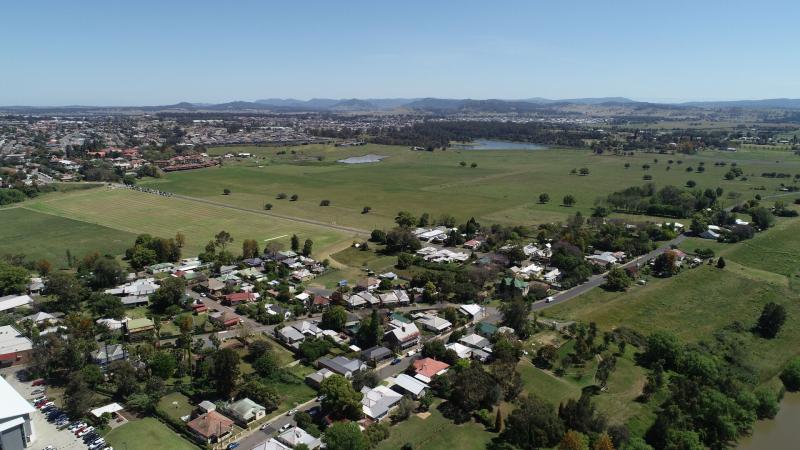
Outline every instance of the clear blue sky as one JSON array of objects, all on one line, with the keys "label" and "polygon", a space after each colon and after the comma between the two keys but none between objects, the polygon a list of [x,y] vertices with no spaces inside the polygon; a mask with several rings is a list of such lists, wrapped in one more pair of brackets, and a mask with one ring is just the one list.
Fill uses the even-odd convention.
[{"label": "clear blue sky", "polygon": [[625,96],[642,100],[677,100],[800,97],[800,25],[800,2],[767,0],[758,2],[702,0],[686,1],[623,0],[601,1],[413,1],[224,1],[68,1],[9,1],[2,6],[0,104],[51,105],[153,105],[182,101],[217,102],[275,97],[313,98],[402,97],[495,98]]}]

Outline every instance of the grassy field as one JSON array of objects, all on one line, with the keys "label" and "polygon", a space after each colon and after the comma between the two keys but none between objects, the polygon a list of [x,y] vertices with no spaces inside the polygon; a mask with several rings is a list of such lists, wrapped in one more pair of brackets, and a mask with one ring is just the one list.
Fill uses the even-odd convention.
[{"label": "grassy field", "polygon": [[445,417],[437,410],[438,402],[430,409],[431,415],[424,420],[414,414],[406,421],[396,426],[391,427],[390,437],[376,446],[378,450],[395,450],[410,442],[415,450],[437,450],[446,449],[475,450],[484,449],[486,445],[496,434],[485,431],[485,426],[473,422],[457,425]]},{"label": "grassy field", "polygon": [[[262,247],[267,239],[280,242],[288,248],[289,237],[295,232],[302,239],[310,238],[314,241],[315,251],[320,251],[348,237],[343,232],[313,225],[267,216],[258,212],[243,211],[186,200],[164,197],[122,189],[112,189],[102,188],[59,197],[58,201],[34,200],[25,204],[26,214],[32,212],[33,217],[43,217],[40,232],[31,235],[31,239],[50,240],[49,230],[43,229],[55,220],[62,218],[77,227],[82,224],[88,228],[74,234],[89,243],[81,245],[88,249],[90,245],[97,245],[95,249],[108,253],[119,253],[133,242],[137,234],[144,233],[170,238],[180,231],[187,239],[184,255],[191,256],[201,252],[206,243],[220,230],[226,230],[236,239],[232,245],[235,253],[244,239],[257,239]],[[97,235],[94,230],[109,230],[119,236],[112,240],[101,234]],[[15,233],[29,228],[24,217]],[[112,246],[100,245],[110,240]],[[53,240],[53,246],[59,246],[58,241]],[[81,254],[74,249],[72,254]],[[3,215],[10,211],[0,211]]]},{"label": "grassy field", "polygon": [[[222,167],[168,174],[165,178],[147,181],[146,185],[169,191],[224,202],[243,207],[258,209],[269,202],[277,213],[368,229],[390,225],[398,210],[409,210],[416,214],[429,211],[435,218],[447,212],[462,220],[473,216],[484,222],[513,223],[538,223],[559,220],[578,210],[588,214],[598,198],[625,187],[644,183],[642,176],[649,173],[657,185],[684,185],[687,180],[694,180],[700,188],[721,186],[727,192],[737,192],[750,199],[763,185],[762,195],[776,193],[780,180],[759,177],[762,172],[785,171],[800,172],[800,157],[788,152],[757,149],[732,153],[709,151],[694,156],[642,154],[634,156],[596,156],[585,150],[557,149],[530,151],[496,151],[454,150],[431,152],[413,152],[404,147],[371,145],[349,148],[318,145],[287,148],[259,147],[237,147],[232,150],[254,152],[256,159],[228,162]],[[726,181],[723,176],[730,166],[718,167],[712,163],[720,160],[740,162],[749,180]],[[352,165],[334,163],[340,158],[369,153],[389,156],[380,163]],[[559,205],[565,194],[573,194],[578,201],[571,209]],[[297,194],[300,198],[295,202],[275,199],[278,193]],[[569,174],[573,168],[589,167],[590,175],[584,177]],[[550,193],[551,201],[547,204],[538,204],[538,194],[542,192]],[[702,161],[705,165],[705,173],[686,172],[688,166],[696,168]],[[331,200],[331,207],[318,206],[323,199]],[[364,205],[374,208],[369,214],[361,214]],[[228,197],[221,194],[226,187],[233,192]],[[222,153],[233,149],[219,147],[215,152]],[[467,168],[459,166],[460,161],[468,162]],[[296,154],[278,155],[287,150]],[[644,171],[643,164],[649,164],[651,169]],[[475,168],[468,167],[473,162],[479,165]]]},{"label": "grassy field", "polygon": [[[800,292],[797,279],[800,268],[800,259],[796,258],[798,244],[796,237],[800,231],[800,219],[781,219],[774,228],[759,234],[753,239],[739,244],[723,245],[716,244],[717,254],[725,258],[727,265],[723,270],[707,265],[694,269],[688,269],[669,279],[653,279],[645,286],[632,287],[627,293],[610,293],[598,288],[574,300],[547,310],[547,316],[596,322],[602,330],[624,325],[646,333],[656,330],[670,331],[686,342],[694,342],[709,339],[713,332],[738,321],[748,328],[755,323],[765,303],[773,301],[784,305],[790,318],[800,316],[800,305],[795,300]],[[766,383],[776,376],[785,362],[793,356],[800,355],[800,329],[787,324],[774,340],[764,340],[748,332],[739,333],[748,364],[757,371],[762,381]],[[686,249],[705,245],[701,242],[691,242]]]},{"label": "grassy field", "polygon": [[117,428],[110,431],[105,437],[106,441],[112,446],[119,449],[136,450],[171,449],[172,450],[195,450],[199,448],[174,432],[156,419],[152,418],[144,418],[132,421]]},{"label": "grassy field", "polygon": [[0,209],[0,254],[25,254],[30,260],[47,259],[57,267],[66,266],[66,250],[70,250],[74,256],[80,257],[91,251],[98,250],[114,255],[122,253],[135,240],[135,234],[118,229],[38,212],[28,209],[16,207],[14,208]]}]

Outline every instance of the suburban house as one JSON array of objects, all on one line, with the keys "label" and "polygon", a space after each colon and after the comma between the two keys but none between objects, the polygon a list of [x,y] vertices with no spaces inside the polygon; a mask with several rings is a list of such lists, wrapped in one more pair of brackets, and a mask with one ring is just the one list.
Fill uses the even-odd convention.
[{"label": "suburban house", "polygon": [[337,356],[333,358],[322,357],[317,360],[316,364],[319,369],[327,369],[346,378],[350,379],[356,373],[360,371],[366,370],[366,364],[360,360],[356,359],[350,359],[343,356]]},{"label": "suburban house", "polygon": [[98,350],[91,352],[92,361],[102,367],[114,361],[127,359],[127,353],[122,344],[115,344],[111,345],[101,345]]},{"label": "suburban house", "polygon": [[124,325],[126,332],[130,335],[134,335],[144,333],[152,330],[155,328],[154,324],[152,320],[147,318],[138,318],[136,319],[130,319],[126,321]]},{"label": "suburban house", "polygon": [[259,296],[259,293],[247,292],[238,292],[225,295],[223,303],[224,303],[230,306],[235,306],[257,300]]},{"label": "suburban house", "polygon": [[278,441],[289,446],[289,447],[294,448],[300,444],[304,444],[311,450],[318,449],[322,444],[321,440],[311,435],[304,430],[296,426],[294,426],[281,433],[276,437]]},{"label": "suburban house", "polygon": [[8,295],[6,296],[0,297],[0,312],[14,309],[20,307],[30,307],[34,302],[32,298],[28,295]]},{"label": "suburban house", "polygon": [[214,410],[212,410],[199,416],[187,423],[187,426],[197,439],[205,443],[212,443],[218,441],[229,433],[234,425],[234,421]]},{"label": "suburban house", "polygon": [[317,389],[319,389],[323,381],[331,376],[336,374],[326,368],[323,368],[313,373],[306,376],[305,380],[307,384]]},{"label": "suburban house", "polygon": [[434,315],[429,314],[425,314],[417,321],[423,328],[435,333],[440,334],[446,332],[452,328],[452,323],[445,319]]},{"label": "suburban house", "polygon": [[361,390],[363,396],[361,401],[362,405],[362,411],[366,417],[375,421],[380,421],[386,418],[391,410],[398,404],[403,397],[403,395],[383,385],[379,385],[371,389],[365,385]]},{"label": "suburban house", "polygon": [[374,346],[361,352],[361,359],[373,367],[378,365],[382,361],[388,359],[392,356],[392,352],[388,348],[381,346]]},{"label": "suburban house", "polygon": [[561,275],[561,271],[557,268],[553,268],[546,272],[542,275],[542,279],[548,283],[553,283],[557,282]]},{"label": "suburban house", "polygon": [[413,362],[413,367],[416,373],[430,379],[437,375],[445,374],[450,366],[446,363],[430,358],[423,358]]},{"label": "suburban house", "polygon": [[31,340],[21,334],[12,325],[0,326],[0,367],[7,367],[26,363],[31,359],[32,353],[32,344]]},{"label": "suburban house", "polygon": [[315,295],[312,302],[312,308],[317,311],[327,308],[330,304],[330,298],[320,295]]},{"label": "suburban house", "polygon": [[227,311],[219,311],[217,312],[213,312],[209,314],[209,320],[216,323],[220,324],[224,327],[230,327],[238,325],[241,321],[240,316],[234,313]]},{"label": "suburban house", "polygon": [[472,355],[472,349],[458,342],[450,343],[445,345],[445,348],[449,350],[453,350],[457,355],[460,359],[469,359]]},{"label": "suburban house", "polygon": [[146,268],[147,272],[153,275],[163,273],[167,273],[171,272],[174,268],[174,264],[167,262],[162,263],[151,265]]},{"label": "suburban house", "polygon": [[404,373],[402,373],[395,377],[395,383],[392,387],[393,389],[402,393],[410,395],[413,398],[417,399],[425,395],[428,385],[419,380]]},{"label": "suburban house", "polygon": [[38,312],[28,316],[26,316],[16,322],[21,323],[27,321],[29,321],[34,324],[37,325],[45,324],[49,322],[54,322],[58,320],[55,316],[45,312]]},{"label": "suburban house", "polygon": [[466,336],[461,337],[458,342],[462,343],[464,345],[477,349],[485,349],[491,346],[490,342],[485,338],[477,334],[473,333]]},{"label": "suburban house", "polygon": [[349,307],[355,308],[367,305],[372,306],[378,305],[380,303],[380,299],[372,294],[368,291],[364,291],[357,293],[350,296],[345,300]]},{"label": "suburban house", "polygon": [[516,278],[506,277],[501,281],[501,287],[505,293],[509,296],[516,297],[524,297],[528,295],[529,291],[529,283],[525,281]]},{"label": "suburban house", "polygon": [[403,290],[397,289],[383,294],[379,294],[378,297],[382,306],[390,306],[398,304],[410,304],[410,299],[407,293]]},{"label": "suburban house", "polygon": [[417,345],[420,340],[420,332],[416,325],[412,323],[409,323],[392,329],[385,333],[384,338],[389,342],[391,347],[401,349],[406,349]]},{"label": "suburban house", "polygon": [[32,414],[36,409],[12,387],[4,378],[0,377],[0,411],[0,448],[5,449],[21,449],[29,447],[35,439],[34,429],[32,423]]},{"label": "suburban house", "polygon": [[137,297],[152,295],[158,288],[160,286],[156,283],[154,278],[144,278],[117,286],[117,287],[105,290],[106,294],[114,295],[120,297],[136,296]]},{"label": "suburban house", "polygon": [[297,348],[299,347],[299,343],[305,339],[305,335],[292,326],[286,326],[276,330],[276,337],[283,342],[288,345]]},{"label": "suburban house", "polygon": [[460,305],[458,311],[462,314],[469,318],[471,322],[475,321],[480,320],[484,317],[485,313],[485,308],[477,304],[467,304],[463,305]]},{"label": "suburban house", "polygon": [[463,244],[464,249],[465,248],[471,250],[476,250],[481,246],[481,242],[475,239],[472,239],[467,241]]},{"label": "suburban house", "polygon": [[606,252],[590,255],[586,257],[586,260],[596,265],[602,266],[606,266],[609,264],[615,264],[621,261],[624,257],[624,253],[620,252]]},{"label": "suburban house", "polygon": [[380,284],[380,279],[372,277],[369,277],[364,279],[358,280],[356,285],[357,289],[362,290],[370,291],[374,290],[378,288]]},{"label": "suburban house", "polygon": [[265,307],[267,314],[281,317],[283,321],[289,320],[291,318],[292,314],[290,309],[280,305],[276,304],[265,304]]},{"label": "suburban house", "polygon": [[248,450],[291,450],[291,448],[278,441],[274,437],[264,441],[256,445]]},{"label": "suburban house", "polygon": [[499,330],[497,326],[491,323],[487,322],[479,322],[475,327],[475,332],[480,335],[488,338],[494,335]]},{"label": "suburban house", "polygon": [[118,320],[110,318],[102,318],[96,320],[95,323],[101,326],[105,326],[108,330],[112,331],[117,330],[123,328],[128,319],[124,317],[122,320]]},{"label": "suburban house", "polygon": [[147,306],[149,303],[149,295],[128,295],[120,298],[121,303],[127,307],[131,308],[141,306]]},{"label": "suburban house", "polygon": [[29,282],[27,286],[27,291],[29,295],[38,295],[44,290],[45,286],[43,279],[40,277],[32,277]]},{"label": "suburban house", "polygon": [[254,421],[262,419],[266,414],[266,408],[253,401],[248,398],[244,398],[227,405],[226,410],[232,418],[245,426]]}]

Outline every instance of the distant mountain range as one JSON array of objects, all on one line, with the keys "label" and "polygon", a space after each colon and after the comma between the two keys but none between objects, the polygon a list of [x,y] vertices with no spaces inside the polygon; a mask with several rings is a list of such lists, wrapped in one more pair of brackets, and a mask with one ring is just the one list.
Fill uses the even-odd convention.
[{"label": "distant mountain range", "polygon": [[720,101],[673,103],[655,103],[641,102],[622,97],[612,97],[557,99],[535,97],[515,100],[499,99],[393,98],[340,99],[324,98],[314,98],[306,101],[290,98],[271,98],[252,101],[235,101],[215,104],[183,102],[171,105],[149,106],[119,106],[109,107],[87,106],[32,107],[28,106],[0,106],[0,111],[11,113],[49,113],[54,114],[164,112],[302,112],[363,113],[384,111],[448,113],[465,112],[507,113],[544,112],[558,113],[577,109],[587,111],[599,108],[609,110],[631,110],[654,109],[658,110],[731,109],[757,110],[762,109],[800,109],[800,99],[781,98],[777,99]]}]

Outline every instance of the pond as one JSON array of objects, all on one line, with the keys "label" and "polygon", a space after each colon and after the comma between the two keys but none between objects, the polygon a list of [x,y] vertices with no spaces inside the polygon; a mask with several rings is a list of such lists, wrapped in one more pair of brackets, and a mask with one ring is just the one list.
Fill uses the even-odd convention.
[{"label": "pond", "polygon": [[345,158],[347,159],[338,160],[338,162],[348,164],[360,164],[380,162],[383,159],[387,158],[387,156],[376,155],[372,154],[367,154],[367,155]]},{"label": "pond", "polygon": [[532,143],[484,139],[477,139],[468,143],[453,144],[451,148],[458,150],[543,150],[549,148],[546,146]]},{"label": "pond", "polygon": [[798,425],[800,425],[800,393],[787,393],[781,403],[779,412],[774,420],[768,420],[758,421],[753,428],[753,434],[740,440],[736,450],[789,449],[798,447]]}]

